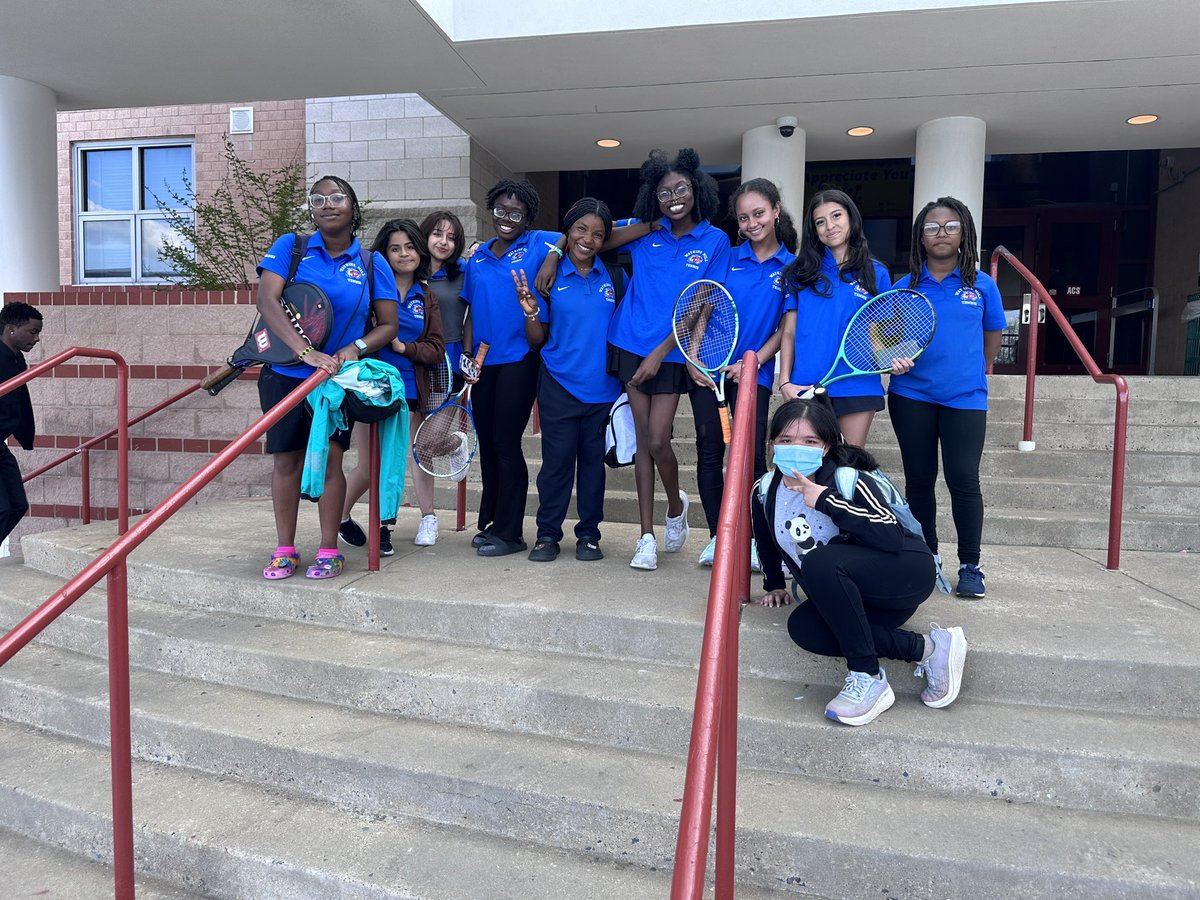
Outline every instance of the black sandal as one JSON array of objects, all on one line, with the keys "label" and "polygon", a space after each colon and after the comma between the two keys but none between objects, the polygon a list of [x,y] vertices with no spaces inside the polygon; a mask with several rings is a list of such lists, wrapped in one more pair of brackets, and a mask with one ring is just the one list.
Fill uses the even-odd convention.
[{"label": "black sandal", "polygon": [[524,540],[510,541],[494,536],[489,536],[485,542],[477,548],[477,555],[485,557],[498,557],[526,551],[528,547]]}]

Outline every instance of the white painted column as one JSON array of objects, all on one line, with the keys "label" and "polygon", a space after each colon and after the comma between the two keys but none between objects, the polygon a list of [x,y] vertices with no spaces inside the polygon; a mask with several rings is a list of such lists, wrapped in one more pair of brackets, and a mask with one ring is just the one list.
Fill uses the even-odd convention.
[{"label": "white painted column", "polygon": [[58,203],[56,98],[52,90],[42,85],[21,79],[0,75],[0,182],[4,187],[8,217],[0,227],[0,293],[11,291],[53,291],[59,288]]},{"label": "white painted column", "polygon": [[806,132],[798,126],[790,137],[782,137],[776,125],[772,124],[753,128],[743,134],[741,176],[743,182],[758,177],[770,179],[780,190],[784,206],[796,222],[798,230],[806,201],[804,185],[806,150]]},{"label": "white painted column", "polygon": [[951,196],[963,202],[971,212],[981,234],[983,206],[986,122],[976,117],[948,117],[927,122],[918,127],[916,139],[913,210],[914,220],[918,211],[929,202],[943,196]]}]

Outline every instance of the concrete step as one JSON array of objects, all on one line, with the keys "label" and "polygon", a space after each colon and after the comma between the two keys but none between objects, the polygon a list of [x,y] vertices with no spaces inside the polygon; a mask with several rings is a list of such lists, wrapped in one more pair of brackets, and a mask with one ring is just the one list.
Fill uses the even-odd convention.
[{"label": "concrete step", "polygon": [[[553,837],[578,848],[571,854],[471,832],[467,835],[390,813],[352,813],[301,797],[263,791],[236,777],[217,777],[171,766],[136,763],[135,776],[147,867],[169,867],[178,880],[199,882],[213,895],[262,897],[631,898],[664,896],[667,876],[661,871],[648,872],[637,863],[666,867],[671,862],[680,776],[679,764],[642,754],[634,768],[591,771],[602,782],[592,803],[604,806],[607,832],[620,834],[620,846],[600,847],[600,839],[582,829]],[[902,896],[950,898],[1007,895],[1030,897],[1188,897],[1200,882],[1200,867],[1190,850],[1200,838],[1200,827],[1171,820],[1050,809],[995,800],[965,800],[780,774],[745,771],[739,779],[738,879],[748,887],[842,897]],[[85,743],[0,724],[6,754],[0,766],[5,817],[83,833],[104,826],[106,752]],[[518,761],[490,761],[489,770],[542,791],[536,808],[496,812],[551,825],[556,807],[570,802],[547,785],[564,766],[562,759],[543,768],[504,772]],[[447,783],[448,802],[471,806],[488,798],[470,796],[470,784]],[[879,795],[887,796],[887,820],[897,827],[880,827]],[[602,760],[575,753],[572,765],[591,768]],[[218,854],[227,861],[214,873],[211,859]]]},{"label": "concrete step", "polygon": [[[1109,390],[1108,395],[1035,400],[1034,424],[1036,430],[1042,422],[1074,423],[1112,429],[1115,413],[1115,392]],[[1163,424],[1200,425],[1200,383],[1195,383],[1188,398],[1166,398],[1155,396],[1131,395],[1128,413],[1129,423],[1138,425]],[[989,396],[988,409],[988,421],[1024,422],[1024,393],[1010,397]]]},{"label": "concrete step", "polygon": [[[273,647],[306,648],[334,678],[343,656],[327,654],[301,623],[321,625],[343,653],[364,652],[344,629],[407,640],[455,642],[425,678],[455,673],[475,644],[504,666],[509,650],[631,662],[630,684],[641,691],[643,665],[694,668],[703,626],[710,570],[698,567],[690,553],[660,554],[658,571],[644,573],[627,567],[637,527],[614,525],[606,560],[581,564],[566,553],[554,564],[529,563],[519,554],[492,561],[475,556],[467,534],[446,533],[434,548],[413,548],[417,514],[407,510],[397,531],[397,556],[384,560],[380,573],[365,573],[365,553],[352,551],[347,572],[334,582],[266,582],[259,574],[261,562],[242,551],[270,527],[269,503],[218,503],[182,513],[178,527],[159,533],[130,561],[130,592],[160,602],[138,605],[135,634],[147,658],[162,657],[171,671],[192,677],[190,641],[212,643],[207,617],[215,611],[268,618],[220,653],[241,654],[262,642],[287,684],[289,664]],[[1200,716],[1200,692],[1178,691],[1177,685],[1200,683],[1200,621],[1189,616],[1195,564],[1187,554],[1130,555],[1151,570],[1137,579],[1102,569],[1103,555],[1032,546],[986,550],[989,600],[978,604],[935,593],[923,606],[913,624],[920,631],[929,620],[963,625],[972,637],[971,696],[982,700],[1131,713]],[[59,577],[76,573],[113,531],[106,523],[33,536],[26,540],[26,566],[13,567],[0,584],[6,617],[15,622],[29,607],[29,597],[49,597]],[[797,651],[783,626],[789,611],[753,606],[743,612],[742,672],[756,676],[834,686],[844,677],[839,664]],[[103,603],[82,601],[45,636],[68,649],[88,653],[103,645]],[[195,543],[193,535],[224,526],[230,539],[218,547]],[[1114,646],[1103,629],[1116,620],[1140,636]],[[410,650],[396,649],[379,663],[388,669]],[[918,682],[897,676],[896,686],[913,693]],[[315,546],[310,532],[300,531],[301,546]],[[1145,585],[1167,581],[1169,593]],[[427,646],[411,650],[424,660]]]},{"label": "concrete step", "polygon": [[[1132,403],[1144,399],[1173,400],[1195,400],[1200,393],[1200,380],[1195,376],[1125,376]],[[1038,375],[1035,384],[1035,397],[1038,401],[1066,399],[1090,399],[1115,400],[1115,390],[1111,385],[1094,383],[1089,376],[1050,376]],[[989,399],[1024,397],[1026,388],[1025,375],[989,375]]]},{"label": "concrete step", "polygon": [[[75,899],[112,897],[114,892],[114,876],[111,866],[78,852],[78,846],[71,852],[40,839],[34,839],[0,826],[0,860],[4,861],[5,896],[9,898],[33,898],[42,897]],[[141,900],[199,900],[206,895],[183,890],[159,880],[140,877],[135,882],[136,896]]]},{"label": "concrete step", "polygon": [[[574,854],[413,820],[393,814],[363,815],[276,790],[258,788],[237,777],[216,777],[174,766],[134,763],[138,866],[143,873],[182,885],[205,896],[265,900],[336,897],[340,900],[477,900],[482,896],[499,900],[559,900],[563,898],[661,898],[669,891],[669,873],[616,862],[586,849]],[[111,833],[107,751],[86,743],[0,722],[0,740],[6,749],[0,760],[0,825],[19,831],[28,829],[37,840],[52,844],[105,846]]]},{"label": "concrete step", "polygon": [[[501,707],[510,718],[469,721],[457,701],[441,702],[430,687],[425,707],[408,711],[401,688],[390,708],[378,711],[323,692],[295,691],[302,699],[269,695],[272,685],[256,680],[254,691],[229,687],[218,672],[199,680],[144,668],[133,671],[135,749],[141,758],[272,784],[334,803],[353,796],[355,808],[373,814],[402,814],[569,849],[552,837],[580,829],[603,846],[624,847],[626,842],[595,818],[597,805],[621,773],[655,764],[643,758],[648,752],[672,761],[686,757],[695,672],[656,671],[638,696],[616,697],[631,681],[622,664],[577,663],[581,685],[559,692],[559,711],[533,697],[515,717],[515,702],[478,683],[498,670],[485,658],[480,671],[458,681],[457,691]],[[1200,763],[1188,743],[1195,733],[1195,721],[1129,716],[1113,721],[1107,714],[962,701],[952,714],[927,710],[909,693],[869,736],[846,747],[842,730],[823,719],[823,708],[837,688],[809,683],[800,695],[778,681],[745,677],[740,688],[742,767],[950,795],[1174,818],[1200,824]],[[54,731],[97,744],[107,736],[106,667],[102,660],[38,645],[0,674],[0,718],[28,725],[51,723]],[[541,796],[565,797],[587,794],[553,814]],[[898,740],[909,744],[901,759],[880,760]],[[221,628],[254,627],[253,622],[222,617]],[[601,692],[591,686],[610,673],[614,688]],[[538,810],[536,822],[521,820],[512,810]],[[651,706],[656,723],[630,708]],[[590,725],[571,707],[586,708],[596,722]],[[192,655],[212,657],[213,648],[196,645]],[[901,666],[893,666],[892,677],[905,685]],[[797,748],[780,760],[778,746]],[[495,822],[490,810],[509,811]]]}]

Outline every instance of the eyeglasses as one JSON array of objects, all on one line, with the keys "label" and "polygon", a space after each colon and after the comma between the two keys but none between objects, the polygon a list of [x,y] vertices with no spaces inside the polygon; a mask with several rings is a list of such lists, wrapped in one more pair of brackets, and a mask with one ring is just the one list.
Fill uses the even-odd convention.
[{"label": "eyeglasses", "polygon": [[518,210],[506,210],[500,207],[494,207],[492,210],[493,217],[498,220],[506,220],[515,224],[521,223],[525,218],[525,213]]},{"label": "eyeglasses", "polygon": [[341,193],[336,193],[328,195],[314,194],[313,193],[307,198],[310,206],[315,209],[319,209],[328,204],[332,207],[339,207],[345,205],[349,198],[347,194]]},{"label": "eyeglasses", "polygon": [[690,193],[691,189],[690,185],[686,182],[682,182],[677,185],[673,191],[665,189],[657,192],[657,199],[662,202],[667,202],[675,198],[681,198],[686,196]]},{"label": "eyeglasses", "polygon": [[931,222],[925,223],[922,227],[922,232],[925,237],[936,237],[940,231],[944,230],[948,236],[952,236],[960,234],[962,230],[962,222],[955,220],[944,223],[937,223]]}]

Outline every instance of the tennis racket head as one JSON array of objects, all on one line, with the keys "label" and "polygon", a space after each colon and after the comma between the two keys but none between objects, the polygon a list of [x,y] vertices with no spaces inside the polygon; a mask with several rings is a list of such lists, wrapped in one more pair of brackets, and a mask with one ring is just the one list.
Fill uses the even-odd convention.
[{"label": "tennis racket head", "polygon": [[418,428],[413,441],[414,458],[421,469],[434,477],[451,478],[464,474],[469,467],[478,446],[477,434],[470,411],[465,406],[458,403],[448,403],[427,416]]},{"label": "tennis racket head", "polygon": [[843,338],[841,354],[850,368],[861,373],[884,373],[891,371],[893,358],[917,359],[930,343],[936,330],[936,313],[931,302],[921,293],[908,289],[897,289],[885,292],[873,298],[861,307],[850,320]]},{"label": "tennis racket head", "polygon": [[444,354],[442,358],[428,368],[429,380],[429,390],[424,410],[427,414],[432,412],[447,402],[452,391],[453,375],[448,355]]},{"label": "tennis racket head", "polygon": [[732,357],[737,341],[739,324],[736,306],[730,293],[719,283],[708,280],[700,280],[688,285],[678,296],[673,313],[673,333],[677,345],[688,362],[700,369],[712,372],[726,365]]},{"label": "tennis racket head", "polygon": [[[316,285],[302,282],[293,282],[286,285],[282,293],[282,304],[296,332],[304,337],[319,350],[327,339],[332,327],[332,306],[325,292]],[[298,361],[295,353],[258,315],[243,345],[231,356],[230,361],[233,365],[259,363],[289,364]]]}]

